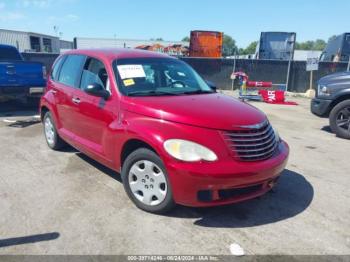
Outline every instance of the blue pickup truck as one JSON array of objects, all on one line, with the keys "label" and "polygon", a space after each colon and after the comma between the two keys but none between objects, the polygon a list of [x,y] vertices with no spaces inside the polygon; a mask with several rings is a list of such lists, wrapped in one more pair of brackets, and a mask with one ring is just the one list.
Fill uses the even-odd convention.
[{"label": "blue pickup truck", "polygon": [[0,102],[9,99],[17,99],[25,103],[31,98],[40,97],[44,90],[46,83],[46,69],[42,63],[25,61],[22,56],[15,47],[7,45],[0,45]]}]

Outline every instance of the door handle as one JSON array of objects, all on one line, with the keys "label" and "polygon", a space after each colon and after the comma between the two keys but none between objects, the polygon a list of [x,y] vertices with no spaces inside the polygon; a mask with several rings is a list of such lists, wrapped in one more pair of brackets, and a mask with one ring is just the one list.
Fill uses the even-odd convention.
[{"label": "door handle", "polygon": [[81,102],[79,98],[72,98],[72,102],[76,104],[79,104]]},{"label": "door handle", "polygon": [[53,89],[51,91],[53,95],[57,94],[57,90]]}]

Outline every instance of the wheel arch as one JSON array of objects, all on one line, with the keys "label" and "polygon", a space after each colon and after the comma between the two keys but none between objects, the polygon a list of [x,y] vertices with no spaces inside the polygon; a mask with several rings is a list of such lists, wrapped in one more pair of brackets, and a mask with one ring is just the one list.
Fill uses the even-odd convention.
[{"label": "wheel arch", "polygon": [[45,114],[51,110],[46,106],[44,104],[42,107],[41,105],[40,112],[40,118],[42,122],[44,119]]},{"label": "wheel arch", "polygon": [[332,102],[330,106],[330,110],[328,111],[332,111],[335,106],[342,102],[346,100],[350,100],[350,91],[346,93],[339,96]]},{"label": "wheel arch", "polygon": [[132,138],[128,140],[123,144],[122,149],[120,155],[120,167],[122,167],[126,159],[131,153],[140,148],[146,148],[152,151],[159,156],[159,155],[157,151],[150,143],[143,140],[139,138]]}]

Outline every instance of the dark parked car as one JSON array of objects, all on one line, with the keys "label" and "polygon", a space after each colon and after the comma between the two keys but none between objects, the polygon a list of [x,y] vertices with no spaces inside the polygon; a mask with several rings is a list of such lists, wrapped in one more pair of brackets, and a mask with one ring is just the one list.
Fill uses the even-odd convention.
[{"label": "dark parked car", "polygon": [[46,70],[42,63],[25,61],[22,56],[15,47],[7,45],[0,45],[0,98],[12,98],[19,99],[26,102],[28,98],[35,97],[39,97],[43,94],[46,83]]},{"label": "dark parked car", "polygon": [[330,125],[333,132],[337,134],[337,136],[348,139],[350,139],[350,72],[343,72],[326,76],[320,79],[319,81],[316,98],[312,100],[311,106],[311,110],[315,115],[323,117],[329,117],[330,121]]}]

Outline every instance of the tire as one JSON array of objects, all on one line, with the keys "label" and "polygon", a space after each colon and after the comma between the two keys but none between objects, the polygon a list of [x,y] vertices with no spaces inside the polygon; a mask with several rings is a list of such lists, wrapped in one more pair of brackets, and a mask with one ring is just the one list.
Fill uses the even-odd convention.
[{"label": "tire", "polygon": [[171,210],[175,205],[169,180],[164,164],[157,154],[150,150],[145,148],[140,148],[131,153],[124,162],[122,169],[122,177],[124,188],[129,197],[134,203],[139,208],[150,213],[163,214]]},{"label": "tire", "polygon": [[53,120],[51,113],[49,111],[45,113],[43,120],[43,125],[45,138],[47,143],[50,148],[54,150],[58,150],[64,147],[66,144],[60,137],[57,132],[56,126]]},{"label": "tire", "polygon": [[332,110],[329,118],[332,131],[339,137],[346,139],[350,139],[350,100],[346,100],[336,105]]}]

